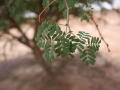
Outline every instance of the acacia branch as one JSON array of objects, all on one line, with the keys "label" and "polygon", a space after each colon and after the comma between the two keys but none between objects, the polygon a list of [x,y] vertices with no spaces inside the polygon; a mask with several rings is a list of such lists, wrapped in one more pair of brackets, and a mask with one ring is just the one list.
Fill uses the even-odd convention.
[{"label": "acacia branch", "polygon": [[8,17],[9,21],[13,24],[16,29],[17,27],[17,29],[22,35],[26,40],[26,41],[29,40],[25,34],[17,23],[14,19],[15,18],[13,18],[9,16]]},{"label": "acacia branch", "polygon": [[[22,35],[22,36],[25,40],[25,43],[26,41],[28,45],[29,43],[28,44],[29,40],[28,38],[23,31],[14,18],[15,17],[11,17],[10,14],[8,7],[6,5],[5,9],[6,7],[6,14],[7,12],[6,19],[8,19],[11,23]],[[11,2],[11,4],[12,4],[12,3]]]},{"label": "acacia branch", "polygon": [[53,4],[56,0],[54,0],[50,2],[40,13],[38,17],[40,23],[41,19],[41,15],[49,8],[49,6]]},{"label": "acacia branch", "polygon": [[95,20],[94,19],[92,15],[91,18],[91,19],[95,25],[96,29],[97,30],[99,35],[101,39],[104,43],[106,46],[108,50],[109,53],[111,51],[109,45],[105,39],[104,38],[101,32],[100,31],[99,27]]},{"label": "acacia branch", "polygon": [[[5,50],[8,43],[11,42],[11,44],[12,44],[13,39],[14,40],[16,40],[26,46],[30,48],[32,47],[25,42],[24,41],[22,37],[18,37],[14,35],[9,32],[8,28],[5,28],[3,32],[0,34],[0,38],[3,39],[1,38],[5,36],[3,35],[7,35],[11,37],[12,38],[7,37],[9,38],[6,38],[6,41],[3,46],[3,50],[4,50],[3,54],[5,61],[7,59],[6,52]],[[13,45],[11,45],[11,47],[12,48]]]},{"label": "acacia branch", "polygon": [[68,27],[69,31],[69,32],[73,32],[72,31],[69,24],[69,9],[70,9],[68,4],[67,1],[68,0],[64,0],[67,12],[67,16],[66,20],[67,18],[66,22],[66,26],[65,24],[66,28],[66,32]]}]

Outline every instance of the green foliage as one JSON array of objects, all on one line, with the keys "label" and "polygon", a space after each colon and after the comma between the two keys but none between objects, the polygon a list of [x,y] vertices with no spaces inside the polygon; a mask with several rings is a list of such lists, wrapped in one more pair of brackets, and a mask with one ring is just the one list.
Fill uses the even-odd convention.
[{"label": "green foliage", "polygon": [[[89,21],[91,14],[92,10],[91,7],[91,3],[97,0],[53,0],[55,1],[51,0],[4,0],[4,2],[1,1],[0,4],[0,29],[3,29],[8,27],[12,24],[10,23],[14,20],[15,24],[18,26],[21,24],[19,23],[23,23],[29,19],[32,19],[33,21],[38,20],[38,16],[40,12],[45,9],[44,14],[45,12],[47,16],[45,16],[46,20],[49,19],[50,22],[55,13],[56,17],[60,17],[58,15],[64,16],[64,17],[68,19],[68,14],[73,14],[74,10],[77,12],[79,17],[83,20]],[[36,39],[37,44],[39,47],[44,49],[44,58],[49,61],[51,62],[53,60],[58,56],[72,56],[76,50],[78,51],[80,55],[80,59],[85,63],[90,64],[94,64],[97,51],[99,50],[100,42],[101,42],[99,38],[91,36],[90,34],[83,32],[79,32],[78,34],[74,35],[71,31],[69,32],[63,32],[57,23],[49,23],[48,21],[44,21],[41,25],[39,25],[37,34]],[[37,16],[33,18],[27,18],[23,15],[28,12],[31,12],[35,14]],[[67,9],[69,8],[69,13],[68,13]],[[11,22],[10,18],[14,19],[12,20]],[[67,7],[66,5],[67,2]],[[78,5],[77,7],[75,6]]]},{"label": "green foliage", "polygon": [[[85,20],[89,21],[89,16],[91,15],[91,11],[92,7],[91,9],[91,3],[95,1],[96,0],[66,0],[67,3],[69,8],[70,13],[73,13],[71,12],[75,9],[77,9],[77,10],[79,14],[78,15],[80,16],[81,20]],[[49,7],[49,11],[52,10],[53,7],[54,6],[57,6],[54,8],[58,8],[58,12],[62,12],[60,13],[63,14],[64,17],[66,17],[66,9],[65,0],[56,0],[54,4],[52,5],[49,6],[48,9]],[[50,2],[54,1],[52,0],[44,0],[43,3],[44,8],[45,7],[50,4]],[[75,7],[76,4],[78,4],[78,7]],[[50,6],[51,6],[52,6],[51,8]]]},{"label": "green foliage", "polygon": [[[80,55],[80,59],[85,63],[90,64],[94,64],[95,62],[96,54],[99,49],[101,40],[100,42],[99,38],[90,36],[89,34],[84,32],[80,32],[76,35],[72,34],[72,32],[65,32],[61,31],[61,29],[58,24],[54,23],[50,23],[46,21],[39,26],[39,27],[36,38],[37,44],[39,47],[44,49],[44,57],[45,59],[50,61],[54,60],[57,56],[65,56],[63,57],[69,56],[73,56],[74,52],[77,50],[78,50]],[[56,1],[53,5],[57,4],[58,7],[57,7],[59,11],[61,11],[66,18],[67,16],[67,8],[66,3],[67,3],[69,9],[69,13],[75,8],[75,4],[80,4],[79,7],[76,7],[80,10],[77,10],[81,13],[79,15],[81,19],[81,20],[85,20],[89,21],[89,19],[91,15],[91,8],[90,4],[91,4],[93,0],[66,0],[67,1],[65,3],[65,0],[57,0]],[[49,5],[51,0],[44,0],[43,4],[45,8],[47,5],[50,11],[51,7]]]},{"label": "green foliage", "polygon": [[93,64],[95,63],[96,53],[99,49],[101,41],[99,38],[90,36],[89,33],[81,32],[78,34],[79,38],[80,39],[85,43],[80,43],[78,47],[78,49],[80,52],[80,56],[82,61],[88,64],[90,63]]},{"label": "green foliage", "polygon": [[73,55],[73,53],[77,50],[79,51],[81,60],[85,63],[90,64],[94,64],[95,62],[96,53],[99,49],[100,43],[101,42],[99,38],[90,36],[90,34],[89,33],[81,32],[80,32],[76,35],[75,35],[71,32],[67,32],[67,33],[63,31],[62,32],[58,24],[54,23],[50,23],[46,21],[44,22],[43,22],[41,26],[39,26],[38,32],[36,38],[37,44],[39,47],[44,49],[44,55],[45,59],[50,61],[54,60],[57,56],[64,56],[64,57]]},{"label": "green foliage", "polygon": [[[0,19],[3,19],[2,17],[4,17],[4,22],[5,21],[9,21],[7,17],[9,11],[9,15],[13,18],[14,18],[17,23],[19,24],[20,23],[24,23],[26,20],[31,19],[35,19],[33,18],[28,18],[24,17],[25,13],[29,12],[28,11],[33,13],[37,15],[38,15],[39,12],[40,14],[41,9],[42,9],[49,5],[53,0],[3,0],[5,1],[1,1],[2,7],[0,5]],[[89,12],[92,10],[84,10],[84,8],[90,8],[91,2],[91,1],[95,1],[93,0],[66,0],[68,4],[70,13],[74,14],[71,12],[75,9],[78,9],[76,10],[82,20],[88,20],[89,16]],[[56,0],[53,4],[48,7],[47,11],[49,12],[47,18],[48,18],[50,19],[51,18],[52,19],[50,15],[50,18],[49,18],[49,15],[51,13],[55,13],[57,15],[58,15],[57,13],[61,13],[61,16],[66,16],[66,10],[65,1],[63,0]],[[75,4],[82,4],[82,8],[81,6],[77,7],[75,7]],[[4,13],[7,15],[2,14]],[[4,10],[1,9],[4,8]],[[55,16],[58,17],[60,16]],[[2,22],[1,20],[0,23]],[[5,25],[4,28],[6,27]],[[9,24],[8,25],[9,27]]]},{"label": "green foliage", "polygon": [[[25,18],[24,15],[26,13],[29,11],[30,12],[36,13],[39,12],[39,8],[41,8],[41,3],[40,5],[41,1],[42,0],[38,1],[40,0],[4,0],[5,4],[4,2],[3,7],[6,9],[1,13],[7,12],[5,16],[3,15],[5,20],[7,20],[5,18],[7,18],[8,13],[9,15],[9,16],[14,18],[15,19],[17,23],[19,23],[23,22],[29,18]],[[1,7],[0,9],[1,11]],[[1,15],[2,17],[2,14]]]}]

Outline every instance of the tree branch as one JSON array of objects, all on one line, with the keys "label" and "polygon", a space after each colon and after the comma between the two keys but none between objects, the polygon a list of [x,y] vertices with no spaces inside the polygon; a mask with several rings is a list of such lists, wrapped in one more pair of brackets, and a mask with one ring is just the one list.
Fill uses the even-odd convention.
[{"label": "tree branch", "polygon": [[42,11],[42,13],[41,11],[38,17],[40,23],[41,20],[41,15],[47,10],[49,6],[53,4],[56,0],[54,0],[50,2]]},{"label": "tree branch", "polygon": [[16,29],[17,27],[17,29],[22,35],[26,40],[29,40],[25,34],[17,23],[14,19],[15,18],[13,18],[9,16],[8,17],[9,21],[13,24]]},{"label": "tree branch", "polygon": [[108,50],[109,53],[111,51],[109,47],[109,45],[104,38],[101,32],[100,31],[100,30],[97,23],[96,22],[93,17],[92,15],[91,18],[91,19],[95,25],[96,29],[97,30],[99,35],[101,39],[104,43],[106,46]]}]

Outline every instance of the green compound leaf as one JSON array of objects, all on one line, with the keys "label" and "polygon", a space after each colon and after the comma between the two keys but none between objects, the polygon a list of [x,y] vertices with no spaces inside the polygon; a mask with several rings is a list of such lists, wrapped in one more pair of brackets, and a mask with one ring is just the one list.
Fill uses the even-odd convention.
[{"label": "green compound leaf", "polygon": [[[89,33],[81,32],[78,33],[80,34],[77,34],[81,40],[82,39],[84,42],[85,40],[85,44],[81,43],[81,45],[79,44],[80,45],[78,48],[78,49],[80,53],[80,57],[82,61],[88,64],[91,63],[89,64],[94,64],[95,63],[96,53],[99,49],[101,41],[99,38],[90,36]],[[82,46],[84,47],[81,48],[79,47]]]},{"label": "green compound leaf", "polygon": [[79,52],[80,56],[80,60],[87,64],[94,64],[95,62],[96,54],[99,49],[101,41],[99,38],[91,36],[89,33],[81,32],[80,32],[76,35],[72,34],[68,32],[68,33],[61,31],[61,30],[58,24],[52,23],[47,22],[49,21],[45,21],[39,26],[38,31],[36,38],[37,45],[41,48],[45,49],[44,50],[44,56],[45,60],[47,60],[51,62],[53,60],[58,56],[64,56],[64,57],[73,55],[73,54],[77,49]]}]

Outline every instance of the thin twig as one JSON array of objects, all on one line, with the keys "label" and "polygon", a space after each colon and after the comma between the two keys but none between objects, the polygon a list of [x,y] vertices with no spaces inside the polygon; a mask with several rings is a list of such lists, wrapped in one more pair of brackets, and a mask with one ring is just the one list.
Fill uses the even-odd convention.
[{"label": "thin twig", "polygon": [[69,24],[69,8],[68,4],[66,0],[64,0],[65,2],[66,7],[67,11],[67,20],[66,24],[70,25]]},{"label": "thin twig", "polygon": [[68,27],[70,32],[71,30],[69,24],[69,8],[68,4],[66,0],[64,0],[67,12],[66,20],[67,18],[66,23],[66,31],[67,33],[67,29]]},{"label": "thin twig", "polygon": [[42,13],[41,11],[38,17],[39,19],[39,23],[41,20],[41,15],[47,10],[49,6],[53,4],[56,0],[54,0],[50,2],[42,11]]},{"label": "thin twig", "polygon": [[108,52],[111,52],[109,45],[104,38],[101,32],[100,31],[99,27],[95,20],[94,19],[92,15],[91,18],[91,19],[95,25],[96,29],[97,30],[99,35],[101,39],[104,43],[106,46],[108,50]]}]

